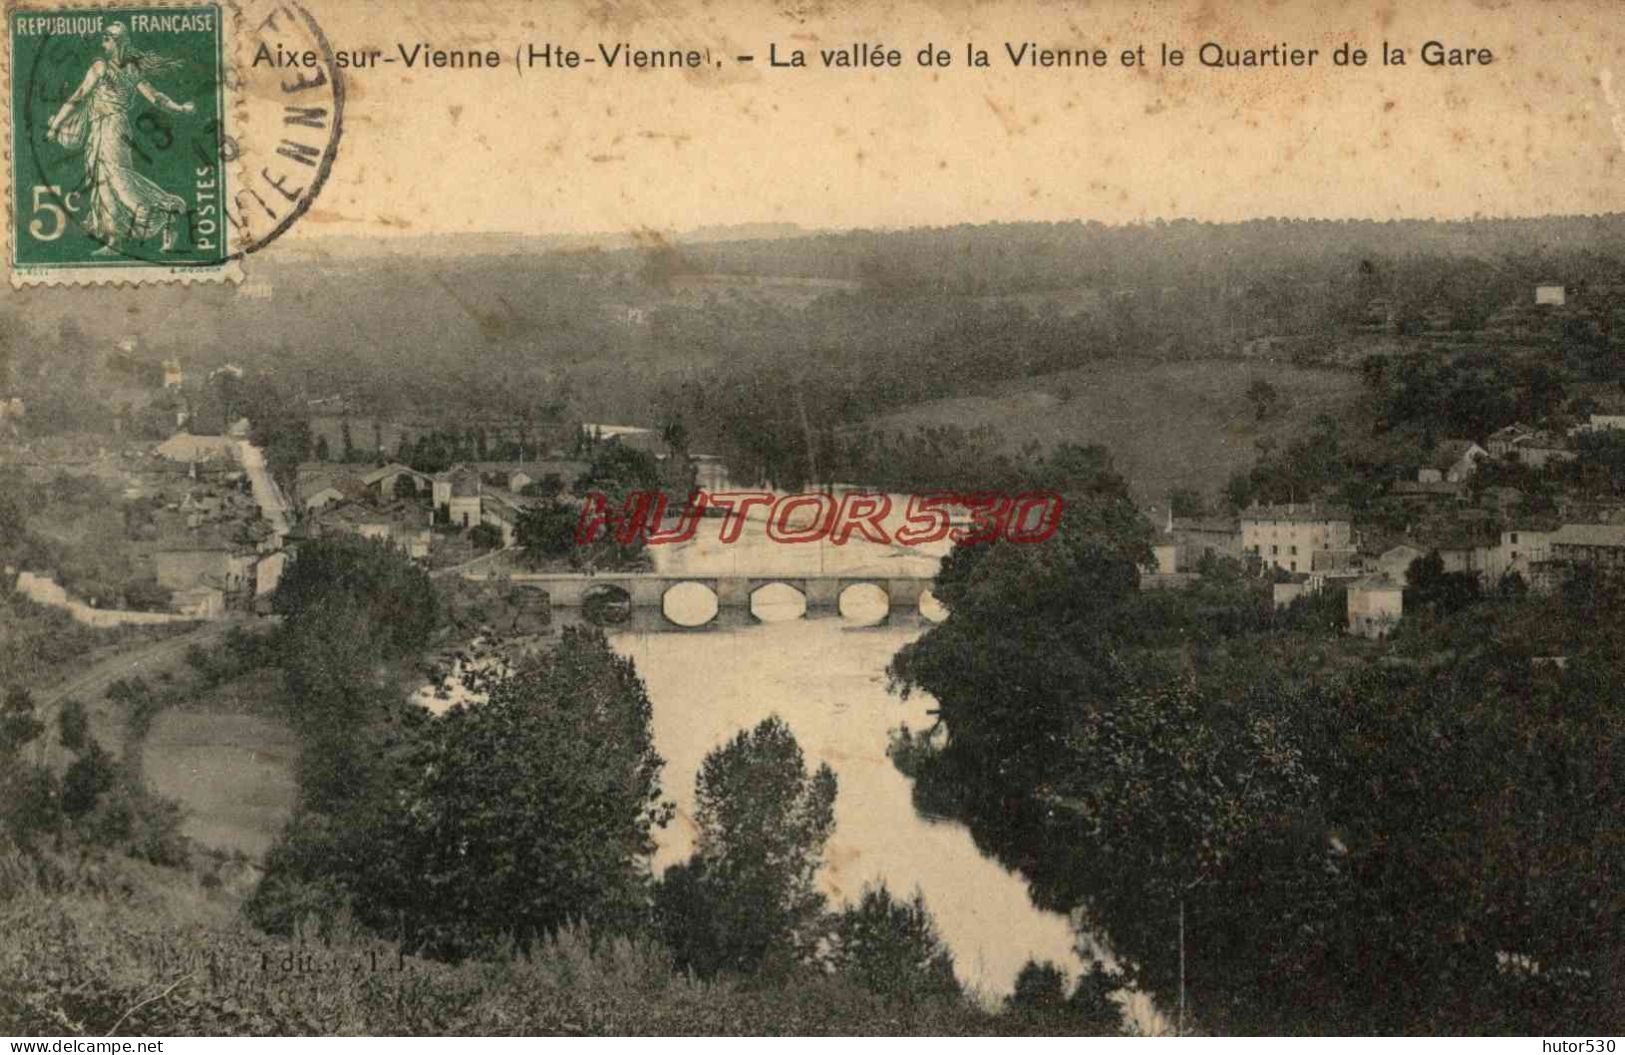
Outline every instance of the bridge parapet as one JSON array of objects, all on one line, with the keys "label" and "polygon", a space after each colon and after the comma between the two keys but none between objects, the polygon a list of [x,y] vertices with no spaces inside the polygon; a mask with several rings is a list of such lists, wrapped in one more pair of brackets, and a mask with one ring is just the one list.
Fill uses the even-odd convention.
[{"label": "bridge parapet", "polygon": [[[663,608],[665,596],[673,587],[686,583],[698,583],[714,592],[720,609],[749,609],[752,595],[762,587],[776,583],[787,584],[802,594],[809,610],[838,609],[841,594],[852,585],[871,584],[884,591],[893,610],[917,608],[931,581],[927,578],[856,575],[802,576],[722,576],[633,573],[629,574],[519,573],[501,577],[512,583],[546,590],[552,605],[565,608],[579,608],[589,595],[611,588],[623,592],[634,608]],[[481,582],[495,577],[485,572],[465,572],[464,578]]]}]

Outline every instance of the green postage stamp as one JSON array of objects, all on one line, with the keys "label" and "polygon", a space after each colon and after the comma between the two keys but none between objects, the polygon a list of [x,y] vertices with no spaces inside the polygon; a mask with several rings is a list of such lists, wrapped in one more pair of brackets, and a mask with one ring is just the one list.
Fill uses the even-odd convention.
[{"label": "green postage stamp", "polygon": [[148,7],[69,6],[11,10],[8,15],[11,208],[11,272],[13,285],[213,280],[235,276],[237,256],[223,209],[229,182],[224,27],[217,5]]}]

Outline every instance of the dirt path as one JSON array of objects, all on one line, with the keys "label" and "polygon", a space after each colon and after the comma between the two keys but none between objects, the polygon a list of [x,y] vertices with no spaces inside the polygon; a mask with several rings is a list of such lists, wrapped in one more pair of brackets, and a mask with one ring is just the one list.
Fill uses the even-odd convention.
[{"label": "dirt path", "polygon": [[141,675],[149,675],[183,657],[192,644],[202,645],[223,636],[231,626],[243,624],[232,619],[208,623],[184,634],[143,645],[107,658],[66,682],[35,693],[36,704],[42,709],[55,706],[64,699],[74,696],[86,701],[99,698],[114,681]]},{"label": "dirt path", "polygon": [[97,662],[84,671],[64,682],[35,692],[36,718],[47,726],[38,743],[45,744],[53,762],[60,761],[60,748],[57,743],[55,729],[57,709],[64,700],[77,698],[88,707],[94,707],[115,681],[140,676],[151,678],[158,672],[184,660],[187,650],[194,645],[205,646],[223,637],[231,627],[245,625],[239,618],[205,623],[196,629],[174,637],[137,646]]}]

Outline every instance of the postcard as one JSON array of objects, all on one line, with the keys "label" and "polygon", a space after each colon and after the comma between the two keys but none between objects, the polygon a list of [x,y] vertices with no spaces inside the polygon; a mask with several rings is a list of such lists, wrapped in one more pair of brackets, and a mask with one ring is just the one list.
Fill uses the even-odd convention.
[{"label": "postcard", "polygon": [[1625,17],[1595,0],[1041,2],[1037,0],[11,0],[5,6],[7,277],[0,305],[0,1029],[45,1043],[79,1037],[903,1036],[1541,1036],[1607,1053],[1622,1026],[1625,752]]}]

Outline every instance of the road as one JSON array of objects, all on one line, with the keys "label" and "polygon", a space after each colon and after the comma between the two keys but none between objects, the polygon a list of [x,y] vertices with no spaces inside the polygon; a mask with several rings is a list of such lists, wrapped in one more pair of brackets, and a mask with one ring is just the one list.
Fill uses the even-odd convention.
[{"label": "road", "polygon": [[244,624],[230,619],[207,623],[184,634],[139,646],[112,656],[96,664],[80,675],[60,685],[48,688],[35,694],[36,704],[41,707],[53,706],[65,698],[74,697],[87,701],[99,698],[115,680],[152,673],[182,657],[192,644],[202,645],[224,636],[231,626]]},{"label": "road", "polygon": [[250,480],[254,496],[264,518],[271,524],[279,547],[290,526],[287,512],[289,505],[280,487],[267,469],[262,451],[246,440],[240,440],[237,445],[239,459]]},{"label": "road", "polygon": [[188,649],[194,645],[205,646],[223,637],[231,627],[244,625],[240,620],[223,620],[208,623],[181,635],[134,647],[98,662],[66,682],[35,692],[36,718],[46,724],[46,730],[39,742],[48,743],[53,762],[60,758],[55,729],[57,708],[67,699],[78,699],[88,707],[94,706],[115,681],[139,676],[152,677],[159,671],[183,660]]}]

